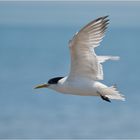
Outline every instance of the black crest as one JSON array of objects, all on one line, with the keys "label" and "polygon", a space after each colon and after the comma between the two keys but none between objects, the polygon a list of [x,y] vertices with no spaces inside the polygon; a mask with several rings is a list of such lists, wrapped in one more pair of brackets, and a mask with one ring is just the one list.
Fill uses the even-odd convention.
[{"label": "black crest", "polygon": [[48,84],[57,84],[60,79],[65,78],[63,77],[57,77],[50,79],[48,82]]}]

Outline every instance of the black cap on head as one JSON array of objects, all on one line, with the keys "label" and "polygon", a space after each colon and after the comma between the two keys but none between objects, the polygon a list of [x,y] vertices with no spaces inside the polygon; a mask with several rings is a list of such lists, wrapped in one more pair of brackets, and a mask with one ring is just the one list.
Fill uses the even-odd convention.
[{"label": "black cap on head", "polygon": [[48,84],[57,84],[60,79],[65,78],[63,77],[57,77],[50,79],[48,82]]}]

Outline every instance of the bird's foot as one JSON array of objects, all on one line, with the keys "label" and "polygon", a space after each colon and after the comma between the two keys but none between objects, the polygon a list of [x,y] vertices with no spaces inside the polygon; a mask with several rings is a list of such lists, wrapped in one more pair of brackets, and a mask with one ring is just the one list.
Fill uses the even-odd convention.
[{"label": "bird's foot", "polygon": [[111,102],[111,100],[109,100],[109,98],[105,96],[101,95],[99,96],[104,100],[108,102]]},{"label": "bird's foot", "polygon": [[108,101],[106,102],[111,102],[111,100],[107,97],[104,95],[103,95],[99,92],[97,92],[103,100]]}]

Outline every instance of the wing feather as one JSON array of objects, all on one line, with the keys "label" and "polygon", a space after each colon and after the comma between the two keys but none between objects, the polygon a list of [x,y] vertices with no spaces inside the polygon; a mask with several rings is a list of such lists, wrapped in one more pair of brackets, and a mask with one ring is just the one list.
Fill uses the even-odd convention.
[{"label": "wing feather", "polygon": [[102,80],[103,78],[103,72],[101,62],[104,62],[108,57],[107,58],[105,57],[101,59],[101,56],[99,61],[99,57],[95,54],[94,49],[96,47],[98,47],[104,36],[104,34],[107,28],[107,26],[109,23],[109,21],[108,16],[104,16],[92,21],[81,29],[79,32],[77,32],[69,43],[69,46],[71,54],[71,67],[68,79],[79,78],[88,78],[94,80]]}]

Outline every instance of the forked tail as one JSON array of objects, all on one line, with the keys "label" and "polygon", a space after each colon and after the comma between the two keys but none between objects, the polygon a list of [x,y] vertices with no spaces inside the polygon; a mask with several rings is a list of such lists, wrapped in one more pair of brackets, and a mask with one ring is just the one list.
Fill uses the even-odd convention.
[{"label": "forked tail", "polygon": [[112,99],[125,101],[125,99],[124,95],[120,94],[115,85],[114,86],[103,88],[100,89],[99,93],[102,99],[107,101],[110,102],[109,98],[110,99]]}]

